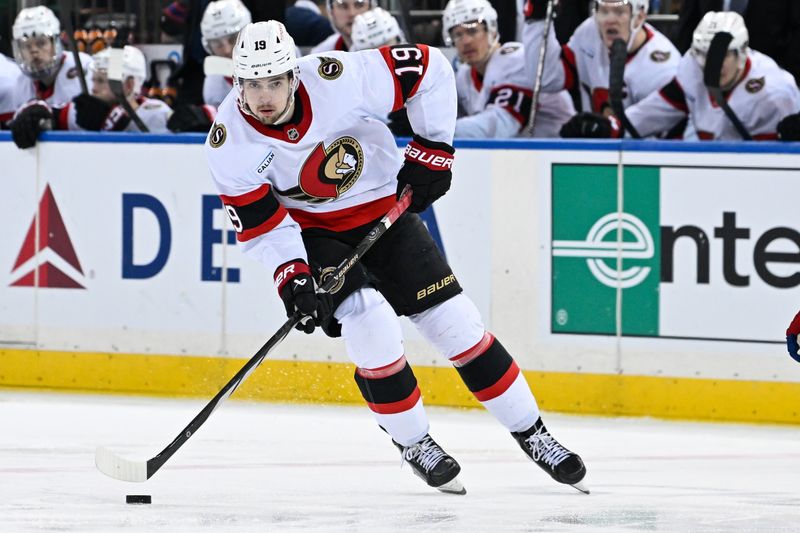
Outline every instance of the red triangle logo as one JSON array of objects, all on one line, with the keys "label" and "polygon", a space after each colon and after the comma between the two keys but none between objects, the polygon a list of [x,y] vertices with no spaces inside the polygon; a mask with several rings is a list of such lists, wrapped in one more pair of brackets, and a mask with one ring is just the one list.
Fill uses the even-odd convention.
[{"label": "red triangle logo", "polygon": [[[13,267],[12,272],[31,259],[40,251],[49,248],[56,254],[83,275],[83,271],[51,189],[48,183],[39,204],[38,221],[38,229],[36,215],[31,223],[20,251]],[[65,288],[84,288],[50,263],[47,262],[38,266],[38,286],[42,287]],[[11,285],[13,286],[35,286],[35,272],[32,271]]]}]

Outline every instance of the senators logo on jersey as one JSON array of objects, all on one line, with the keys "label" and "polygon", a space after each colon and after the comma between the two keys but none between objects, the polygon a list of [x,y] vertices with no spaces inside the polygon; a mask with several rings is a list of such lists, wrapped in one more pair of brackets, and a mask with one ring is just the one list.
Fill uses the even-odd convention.
[{"label": "senators logo on jersey", "polygon": [[296,200],[314,204],[326,203],[339,197],[351,188],[359,178],[363,169],[364,157],[362,148],[356,139],[346,136],[338,139],[326,147],[323,142],[318,143],[304,163],[299,173],[299,185],[284,191],[277,190],[278,194]]}]

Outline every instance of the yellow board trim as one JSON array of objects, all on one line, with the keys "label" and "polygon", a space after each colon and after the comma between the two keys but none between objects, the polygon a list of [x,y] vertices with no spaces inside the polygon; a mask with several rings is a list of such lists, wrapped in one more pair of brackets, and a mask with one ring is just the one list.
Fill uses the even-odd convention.
[{"label": "yellow board trim", "polygon": [[[769,382],[525,371],[525,375],[542,409],[557,412],[604,415],[647,416],[678,419],[798,424],[800,420],[800,383]],[[245,364],[243,359],[154,355],[65,352],[12,349],[0,349],[0,387],[49,389],[87,392],[211,398]],[[337,403],[363,403],[353,378],[354,365],[342,363],[271,360],[267,359],[233,395],[239,399],[270,401]],[[427,405],[478,407],[478,403],[466,388],[454,369],[416,366],[414,370]]]}]

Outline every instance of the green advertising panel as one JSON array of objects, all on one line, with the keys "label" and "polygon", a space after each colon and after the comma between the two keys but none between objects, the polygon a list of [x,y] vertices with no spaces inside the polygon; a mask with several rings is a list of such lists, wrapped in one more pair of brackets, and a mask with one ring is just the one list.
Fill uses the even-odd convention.
[{"label": "green advertising panel", "polygon": [[660,236],[659,231],[659,167],[633,166],[624,168],[622,206],[618,200],[617,165],[583,165],[553,164],[552,171],[552,305],[551,328],[554,333],[616,334],[617,291],[622,290],[622,335],[659,335]]}]

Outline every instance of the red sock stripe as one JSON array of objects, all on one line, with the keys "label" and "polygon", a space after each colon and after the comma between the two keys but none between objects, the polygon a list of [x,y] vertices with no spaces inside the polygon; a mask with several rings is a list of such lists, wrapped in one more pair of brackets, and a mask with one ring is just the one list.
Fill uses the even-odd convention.
[{"label": "red sock stripe", "polygon": [[419,388],[415,387],[412,393],[406,399],[396,402],[379,404],[367,402],[368,407],[374,412],[380,414],[395,414],[407,411],[414,407],[419,400],[421,396]]},{"label": "red sock stripe", "polygon": [[399,359],[385,366],[373,369],[358,368],[356,371],[359,376],[369,379],[376,379],[388,377],[397,373],[403,369],[407,363],[405,356],[403,354]]},{"label": "red sock stripe", "polygon": [[484,353],[491,345],[494,340],[493,334],[485,332],[481,340],[475,345],[462,353],[450,358],[450,360],[455,367],[463,367]]},{"label": "red sock stripe", "polygon": [[480,391],[475,392],[474,395],[479,401],[484,402],[495,398],[503,394],[507,390],[520,374],[520,370],[515,361],[513,362],[506,372],[495,384]]}]

